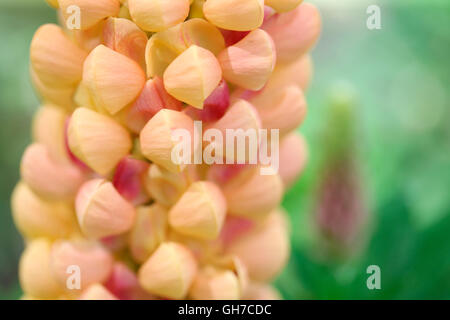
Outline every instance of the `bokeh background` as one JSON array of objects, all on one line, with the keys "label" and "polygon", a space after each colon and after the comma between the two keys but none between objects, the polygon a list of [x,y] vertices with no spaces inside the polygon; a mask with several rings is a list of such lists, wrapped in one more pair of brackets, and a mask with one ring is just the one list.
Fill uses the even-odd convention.
[{"label": "bokeh background", "polygon": [[[450,299],[450,1],[443,0],[309,0],[320,8],[323,20],[323,34],[312,54],[315,66],[315,74],[308,93],[309,115],[301,130],[310,145],[310,161],[301,178],[286,195],[284,205],[291,217],[292,253],[288,266],[275,283],[286,299]],[[19,177],[19,165],[22,152],[30,140],[30,121],[39,103],[33,92],[28,75],[29,45],[34,32],[41,24],[56,20],[54,11],[41,0],[0,0],[0,299],[15,299],[21,296],[17,278],[17,266],[23,244],[13,225],[10,210],[10,194]],[[381,270],[381,290],[369,290],[366,285],[368,265],[378,265]],[[367,7],[373,4],[380,6],[382,29],[367,30]]]}]

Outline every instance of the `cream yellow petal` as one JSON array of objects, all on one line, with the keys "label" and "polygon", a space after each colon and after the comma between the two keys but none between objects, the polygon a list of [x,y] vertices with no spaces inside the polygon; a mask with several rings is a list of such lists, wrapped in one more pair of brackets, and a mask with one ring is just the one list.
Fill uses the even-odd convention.
[{"label": "cream yellow petal", "polygon": [[212,24],[202,19],[191,19],[166,30],[152,35],[147,44],[146,51],[147,74],[152,77],[156,75],[162,77],[167,67],[182,53],[192,45],[196,45],[210,51],[215,55],[222,51],[225,47],[224,39],[220,31]]},{"label": "cream yellow petal", "polygon": [[31,296],[35,299],[57,299],[64,291],[63,284],[59,283],[51,267],[50,261],[51,247],[51,242],[44,239],[37,239],[32,241],[26,246],[19,263],[19,279],[22,289],[26,294]]},{"label": "cream yellow petal", "polygon": [[141,132],[140,137],[141,151],[144,156],[153,162],[171,172],[182,172],[187,165],[183,163],[179,163],[178,159],[172,159],[172,150],[181,142],[175,141],[172,137],[173,132],[178,129],[181,130],[186,130],[183,132],[189,133],[192,145],[188,145],[191,149],[192,155],[197,146],[193,146],[194,140],[194,124],[192,119],[183,113],[181,112],[168,109],[162,109],[149,121]]},{"label": "cream yellow petal", "polygon": [[189,0],[172,0],[168,1],[164,0],[128,0],[128,4],[131,16],[137,25],[142,29],[146,31],[156,32],[164,30],[173,26],[185,20],[189,13],[190,5]]},{"label": "cream yellow petal", "polygon": [[210,95],[220,82],[222,77],[222,70],[216,58],[210,51],[192,44],[192,46],[180,55],[169,65],[164,73],[164,84],[167,91],[173,96],[179,100],[191,105],[202,110],[205,99]]},{"label": "cream yellow petal", "polygon": [[223,71],[223,75],[226,80],[236,85],[246,89],[255,90],[260,90],[265,84],[269,78],[275,66],[276,57],[274,44],[270,36],[264,31],[260,29],[256,29],[250,33],[239,42],[227,48],[219,54],[218,59]]},{"label": "cream yellow petal", "polygon": [[220,233],[225,217],[227,208],[225,199],[219,188],[214,183],[203,181],[192,183],[190,186],[169,212],[169,224],[179,233],[196,238],[210,240],[217,238]]},{"label": "cream yellow petal", "polygon": [[59,201],[54,201],[46,200],[38,196],[23,182],[19,182],[13,192],[11,202],[13,217],[15,224],[24,237],[29,238],[36,238],[43,237],[52,239],[69,237],[76,229],[76,218],[74,212],[68,203]]},{"label": "cream yellow petal", "polygon": [[138,273],[138,278],[141,285],[145,290],[153,294],[164,297],[174,299],[182,299],[186,296],[194,278],[197,272],[197,263],[191,252],[186,248],[178,243],[170,242],[163,243],[141,267]]},{"label": "cream yellow petal", "polygon": [[205,16],[210,22],[219,27],[225,29],[239,31],[246,31],[255,29],[262,25],[264,17],[264,0],[208,0],[203,6],[203,12]]},{"label": "cream yellow petal", "polygon": [[53,24],[45,24],[38,29],[35,34],[31,43],[30,52],[31,65],[37,76],[44,85],[56,87],[62,87],[70,85],[75,85],[81,80],[83,63],[87,55],[87,53],[74,44],[64,33],[62,29],[58,26]]},{"label": "cream yellow petal", "polygon": [[84,63],[83,74],[83,81],[90,93],[97,108],[105,109],[111,114],[115,114],[136,98],[144,86],[145,82],[145,74],[138,64],[133,60],[103,45],[99,45],[91,52]]},{"label": "cream yellow petal", "polygon": [[101,179],[95,179],[87,182],[80,188],[76,200],[76,210],[78,221],[82,231],[87,237],[100,238],[121,234],[131,229],[135,218],[135,208],[119,194],[111,182]]},{"label": "cream yellow petal", "polygon": [[78,108],[73,114],[70,120],[68,130],[68,139],[70,150],[81,160],[92,169],[101,175],[105,175],[112,171],[119,161],[130,152],[132,145],[131,137],[127,131],[113,120],[106,116],[86,108]]}]

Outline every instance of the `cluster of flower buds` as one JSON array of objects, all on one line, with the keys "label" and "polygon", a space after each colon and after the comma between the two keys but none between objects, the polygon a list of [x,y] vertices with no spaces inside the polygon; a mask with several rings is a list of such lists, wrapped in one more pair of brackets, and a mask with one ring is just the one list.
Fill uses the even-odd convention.
[{"label": "cluster of flower buds", "polygon": [[[21,161],[21,178],[12,195],[13,218],[27,245],[19,265],[20,282],[26,299],[272,299],[279,295],[269,283],[281,271],[289,256],[289,230],[285,213],[280,206],[284,190],[295,181],[304,167],[307,151],[303,138],[295,131],[305,117],[306,105],[303,93],[309,81],[312,67],[308,52],[317,40],[320,30],[320,17],[315,6],[296,0],[46,0],[58,11],[59,25],[45,24],[36,31],[30,49],[32,81],[42,101],[33,123],[33,142],[26,150]],[[187,163],[174,161],[173,154],[177,144],[173,137],[175,130],[182,129],[195,135],[195,121],[200,121],[206,127],[225,134],[231,129],[279,129],[279,172],[268,175],[261,174],[262,163]],[[226,149],[222,155],[216,148],[216,157],[229,157]],[[209,144],[192,147],[206,149],[214,143]]]}]

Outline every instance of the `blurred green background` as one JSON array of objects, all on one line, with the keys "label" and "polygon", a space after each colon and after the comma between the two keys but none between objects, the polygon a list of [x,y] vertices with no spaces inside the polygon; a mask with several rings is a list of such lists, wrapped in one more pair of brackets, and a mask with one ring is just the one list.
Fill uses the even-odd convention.
[{"label": "blurred green background", "polygon": [[[309,0],[320,8],[323,21],[323,32],[319,43],[313,51],[315,70],[314,78],[308,93],[309,115],[301,130],[307,138],[310,148],[310,161],[301,178],[286,195],[284,205],[291,217],[292,241],[292,255],[287,268],[275,283],[286,299],[450,299],[450,293],[450,5],[450,1],[428,0]],[[19,177],[19,164],[22,152],[30,140],[30,120],[39,103],[33,92],[28,75],[29,45],[34,32],[41,24],[56,20],[54,11],[42,0],[0,0],[0,35],[2,43],[0,54],[0,299],[15,299],[21,295],[17,280],[17,264],[23,244],[12,223],[9,200],[13,188]],[[330,215],[344,211],[345,218],[359,218],[363,223],[352,227],[356,235],[348,244],[324,235],[317,218],[319,209]],[[369,290],[366,285],[368,265],[378,265],[381,270],[381,290]],[[382,29],[367,30],[367,7],[373,4],[380,6]],[[327,193],[338,199],[339,204],[327,202]],[[344,172],[339,171],[343,162],[347,166]]]}]

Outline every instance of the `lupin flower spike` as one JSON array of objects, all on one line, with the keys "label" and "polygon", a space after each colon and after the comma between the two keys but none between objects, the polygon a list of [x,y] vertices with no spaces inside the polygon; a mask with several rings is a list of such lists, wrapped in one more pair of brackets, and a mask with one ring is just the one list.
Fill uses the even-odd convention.
[{"label": "lupin flower spike", "polygon": [[[127,300],[136,299],[277,299],[281,296],[269,283],[281,271],[289,256],[289,232],[285,216],[280,204],[285,189],[292,185],[304,168],[307,157],[306,144],[296,130],[306,115],[305,91],[311,78],[312,64],[308,52],[320,34],[320,18],[316,7],[298,0],[46,0],[57,12],[58,25],[46,23],[36,31],[30,46],[30,76],[42,104],[33,119],[33,141],[24,152],[21,164],[21,180],[14,189],[11,199],[13,220],[27,244],[19,265],[19,276],[25,299]],[[277,155],[278,172],[270,176],[263,151],[270,157]],[[272,129],[279,130],[280,144],[265,147],[260,138],[277,136]],[[71,271],[80,272],[80,283]],[[79,22],[75,29],[69,25]]]}]

